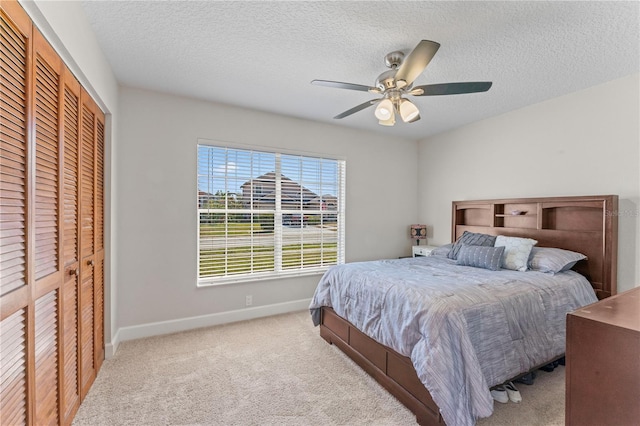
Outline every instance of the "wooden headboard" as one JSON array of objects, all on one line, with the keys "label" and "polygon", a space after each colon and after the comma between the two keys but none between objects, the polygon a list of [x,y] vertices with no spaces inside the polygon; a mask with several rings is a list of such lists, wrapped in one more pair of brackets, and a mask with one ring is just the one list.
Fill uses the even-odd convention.
[{"label": "wooden headboard", "polygon": [[452,241],[456,240],[466,231],[496,235],[517,236],[531,238],[538,241],[537,247],[557,247],[585,254],[589,259],[577,263],[574,269],[586,277],[591,283],[599,300],[616,294],[617,281],[618,195],[606,195],[604,196],[584,196],[458,201],[452,202]]}]

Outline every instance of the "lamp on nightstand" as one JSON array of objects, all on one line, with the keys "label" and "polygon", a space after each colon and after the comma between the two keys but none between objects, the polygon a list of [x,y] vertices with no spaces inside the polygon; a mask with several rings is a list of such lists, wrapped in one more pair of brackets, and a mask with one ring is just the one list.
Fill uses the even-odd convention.
[{"label": "lamp on nightstand", "polygon": [[426,239],[426,225],[414,224],[410,226],[410,232],[411,238],[417,240],[417,245],[419,245],[420,240],[422,240]]}]

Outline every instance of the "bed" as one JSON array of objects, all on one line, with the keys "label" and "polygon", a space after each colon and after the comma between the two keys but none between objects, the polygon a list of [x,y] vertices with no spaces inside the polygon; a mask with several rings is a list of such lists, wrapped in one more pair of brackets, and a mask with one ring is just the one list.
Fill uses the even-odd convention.
[{"label": "bed", "polygon": [[[467,241],[470,235],[496,236],[503,241],[536,240],[535,249],[556,248],[584,254],[588,258],[576,262],[572,269],[555,273],[537,271],[497,270],[461,265],[446,254],[426,257],[353,263],[333,267],[322,277],[310,306],[314,322],[319,325],[321,337],[342,350],[414,413],[419,424],[473,425],[477,418],[489,416],[494,408],[489,388],[538,368],[562,356],[564,351],[565,313],[616,293],[617,211],[617,195],[461,201],[452,203],[452,241]],[[464,257],[481,250],[457,243],[456,247],[463,250]],[[484,252],[503,253],[493,247]]]}]

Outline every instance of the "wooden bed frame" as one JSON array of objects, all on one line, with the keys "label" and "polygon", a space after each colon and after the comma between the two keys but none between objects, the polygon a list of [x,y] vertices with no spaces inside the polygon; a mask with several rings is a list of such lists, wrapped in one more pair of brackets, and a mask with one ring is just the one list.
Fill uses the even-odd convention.
[{"label": "wooden bed frame", "polygon": [[[536,239],[539,247],[557,247],[579,252],[588,256],[588,260],[580,262],[573,268],[589,279],[599,300],[616,294],[617,258],[617,219],[618,199],[616,195],[587,196],[459,201],[452,202],[452,240],[456,240],[464,231],[477,232],[494,235],[520,236]],[[410,359],[371,339],[347,321],[339,316],[329,307],[323,307],[321,313],[320,335],[329,343],[336,345],[416,415],[417,422],[422,425],[443,425],[444,421],[430,394],[418,378]]]}]

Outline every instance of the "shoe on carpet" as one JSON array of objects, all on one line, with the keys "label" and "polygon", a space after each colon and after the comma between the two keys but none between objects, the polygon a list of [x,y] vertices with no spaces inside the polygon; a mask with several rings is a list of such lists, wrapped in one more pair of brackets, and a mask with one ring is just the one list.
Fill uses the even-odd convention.
[{"label": "shoe on carpet", "polygon": [[508,396],[506,388],[504,386],[500,385],[501,386],[497,386],[493,389],[491,389],[491,395],[495,401],[502,403],[507,403],[509,400],[509,396]]},{"label": "shoe on carpet", "polygon": [[522,398],[520,393],[512,382],[507,383],[503,386],[506,390],[507,395],[509,400],[515,403],[518,403],[522,401]]},{"label": "shoe on carpet", "polygon": [[533,385],[535,379],[537,375],[535,371],[527,374],[515,380],[515,382],[520,383],[522,383],[528,385]]},{"label": "shoe on carpet", "polygon": [[554,371],[555,367],[554,363],[552,362],[540,368],[540,370],[547,372],[551,372]]}]

